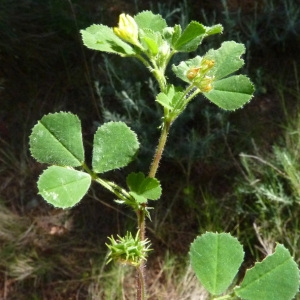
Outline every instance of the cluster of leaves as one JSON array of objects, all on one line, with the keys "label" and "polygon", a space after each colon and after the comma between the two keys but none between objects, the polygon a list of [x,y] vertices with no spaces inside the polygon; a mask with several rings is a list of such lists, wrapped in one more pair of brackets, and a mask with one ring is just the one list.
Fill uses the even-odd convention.
[{"label": "cluster of leaves", "polygon": [[239,286],[237,286],[232,290],[230,287],[235,277],[244,258],[244,253],[243,248],[236,238],[227,233],[212,233],[208,232],[197,238],[191,245],[190,250],[191,265],[197,277],[208,291],[213,295],[219,295],[225,293],[229,295],[233,293],[243,299],[251,300],[262,299],[260,300],[275,299],[290,300],[295,296],[298,291],[299,285],[299,269],[289,252],[283,245],[278,244],[273,254],[268,256],[261,262],[257,262],[253,268],[247,270],[245,276]]},{"label": "cluster of leaves", "polygon": [[[157,179],[147,177],[141,173],[132,173],[128,175],[127,182],[129,190],[128,192],[114,183],[99,177],[97,174],[120,168],[125,166],[133,160],[139,148],[139,143],[136,135],[125,123],[119,122],[110,122],[99,127],[94,137],[92,164],[92,170],[89,169],[85,162],[80,120],[77,116],[70,113],[61,112],[44,116],[33,129],[30,138],[30,148],[32,156],[39,162],[54,165],[47,168],[40,177],[38,181],[38,186],[39,192],[48,203],[60,208],[68,208],[74,206],[81,200],[88,190],[92,180],[97,181],[117,196],[120,200],[136,209],[142,203],[146,203],[147,199],[156,200],[160,197],[161,191],[160,185]],[[80,167],[82,170],[76,170],[75,167]]]},{"label": "cluster of leaves", "polygon": [[[180,25],[168,27],[166,21],[159,15],[155,15],[149,11],[143,11],[132,18],[121,14],[119,26],[113,29],[101,24],[91,26],[81,32],[84,44],[91,49],[120,55],[124,57],[134,57],[140,60],[150,71],[157,80],[162,94],[157,95],[156,101],[164,107],[164,117],[171,122],[183,111],[186,106],[197,94],[202,93],[212,102],[223,109],[234,110],[241,107],[251,99],[253,91],[253,86],[248,78],[242,75],[227,76],[240,69],[244,62],[240,57],[245,51],[245,47],[241,44],[230,42],[223,43],[219,49],[208,51],[203,57],[197,56],[193,59],[181,62],[178,66],[173,65],[172,69],[176,76],[188,84],[188,88],[176,87],[166,82],[165,71],[173,55],[180,52],[191,52],[197,49],[205,37],[222,32],[222,25],[207,27],[195,21],[190,22],[183,31]],[[212,64],[210,68],[205,68],[205,64],[208,60]],[[192,79],[189,75],[194,70],[198,71]]]}]

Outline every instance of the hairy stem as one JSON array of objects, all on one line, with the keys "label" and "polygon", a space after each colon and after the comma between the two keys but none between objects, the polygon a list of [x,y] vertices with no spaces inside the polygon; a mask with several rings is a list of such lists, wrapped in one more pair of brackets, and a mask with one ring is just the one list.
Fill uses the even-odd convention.
[{"label": "hairy stem", "polygon": [[[156,174],[166,143],[168,134],[171,124],[171,123],[165,121],[162,128],[161,135],[159,141],[150,169],[148,176],[154,178]],[[145,300],[145,271],[144,273],[145,266],[145,262],[143,261],[137,269],[137,300]],[[140,240],[143,241],[145,240],[145,231],[146,227],[145,216],[145,212],[146,204],[144,204],[144,208],[137,210],[138,228],[140,231]]]},{"label": "hairy stem", "polygon": [[150,170],[148,176],[152,178],[154,178],[158,169],[160,160],[161,160],[162,154],[164,150],[167,139],[168,134],[171,124],[171,123],[166,121],[163,125],[161,134],[154,158],[150,167]]},{"label": "hairy stem", "polygon": [[141,263],[143,264],[138,267],[137,268],[137,287],[138,285],[137,294],[137,300],[145,300],[145,280],[144,267],[144,263]]}]

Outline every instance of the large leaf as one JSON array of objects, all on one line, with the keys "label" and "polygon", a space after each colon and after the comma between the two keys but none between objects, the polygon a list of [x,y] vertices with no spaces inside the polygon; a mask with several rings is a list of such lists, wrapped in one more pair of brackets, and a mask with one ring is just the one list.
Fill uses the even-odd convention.
[{"label": "large leaf", "polygon": [[253,95],[254,89],[253,85],[249,79],[249,78],[243,75],[236,75],[217,81],[213,83],[213,89],[209,92],[204,94],[208,99],[221,108],[227,110],[235,110],[240,108],[248,102],[249,102]]},{"label": "large leaf", "polygon": [[63,208],[67,208],[72,207],[79,202],[89,189],[91,182],[91,177],[89,174],[72,169],[64,167],[55,166],[51,166],[43,172],[39,178],[38,182],[38,186],[39,192],[46,201],[56,207]]},{"label": "large leaf", "polygon": [[111,170],[123,167],[129,164],[134,158],[137,152],[139,147],[139,143],[136,135],[125,123],[121,122],[109,122],[99,127],[94,137],[93,154],[92,161],[93,171],[97,173],[102,173]]},{"label": "large leaf", "polygon": [[147,202],[147,199],[154,200],[158,200],[161,195],[161,187],[159,181],[155,178],[145,177],[144,173],[138,172],[140,173],[130,173],[127,177],[126,181],[128,186],[130,190],[130,194],[140,203],[144,203]]},{"label": "large leaf", "polygon": [[135,16],[134,19],[138,25],[139,29],[145,30],[146,29],[150,29],[155,32],[157,31],[162,33],[164,28],[168,27],[167,26],[166,22],[162,17],[162,16],[158,14],[154,14],[150,11],[143,11]]},{"label": "large leaf", "polygon": [[44,163],[68,166],[76,167],[81,165],[84,160],[84,153],[80,121],[76,115],[64,112],[49,114],[44,116],[34,127],[30,136],[30,150],[33,157],[39,162]]},{"label": "large leaf", "polygon": [[266,257],[262,262],[256,263],[254,267],[248,270],[241,285],[235,289],[236,294],[243,299],[248,300],[268,300],[272,299],[289,300],[294,298],[299,288],[299,270],[296,263],[288,251],[283,245],[279,244],[276,247],[275,252],[271,255]]},{"label": "large leaf", "polygon": [[242,262],[244,255],[243,248],[236,238],[227,233],[214,233],[208,232],[198,237],[197,237],[191,245],[189,255],[190,253],[191,265],[197,277],[205,288],[213,295],[218,295],[224,292],[229,287],[237,273]]},{"label": "large leaf", "polygon": [[85,46],[91,49],[111,53],[118,54],[122,56],[128,56],[136,54],[135,50],[128,44],[121,39],[111,30],[113,29],[101,24],[97,25],[94,24],[84,30],[80,31],[82,36],[83,42]]}]

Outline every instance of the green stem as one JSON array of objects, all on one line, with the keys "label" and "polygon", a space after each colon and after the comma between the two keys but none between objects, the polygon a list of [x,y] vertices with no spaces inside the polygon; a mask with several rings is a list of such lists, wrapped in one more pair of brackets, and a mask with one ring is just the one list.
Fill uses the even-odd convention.
[{"label": "green stem", "polygon": [[229,295],[223,295],[225,296],[222,296],[218,297],[212,299],[214,300],[222,300],[229,299],[233,298]]},{"label": "green stem", "polygon": [[[156,174],[165,146],[167,139],[168,134],[171,124],[171,122],[165,119],[163,124],[161,133],[158,145],[152,162],[150,168],[148,176],[154,178]],[[162,92],[166,89],[166,82],[164,74],[165,71],[166,63],[163,68],[159,68],[154,60],[149,59],[153,66],[153,67],[141,56],[137,56],[142,62],[151,72],[157,81]],[[145,267],[145,263],[143,260],[137,269],[137,300],[144,300],[146,295],[145,294],[145,272],[144,274]],[[145,215],[146,204],[144,204],[144,207],[136,211],[138,224],[138,228],[140,233],[140,240],[143,241],[145,240],[145,232],[146,228]],[[172,52],[167,60],[169,61],[175,52]]]}]

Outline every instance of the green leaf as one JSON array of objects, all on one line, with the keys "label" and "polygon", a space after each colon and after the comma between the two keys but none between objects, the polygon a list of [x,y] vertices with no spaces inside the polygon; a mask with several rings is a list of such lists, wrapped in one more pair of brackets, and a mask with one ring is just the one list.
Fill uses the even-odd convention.
[{"label": "green leaf", "polygon": [[30,136],[30,150],[33,157],[39,162],[44,163],[75,167],[82,165],[84,158],[84,152],[82,138],[80,121],[76,115],[64,112],[45,115],[34,127]]},{"label": "green leaf", "polygon": [[214,233],[208,232],[198,237],[197,237],[191,245],[189,255],[190,253],[191,265],[197,277],[205,288],[213,295],[218,295],[224,292],[229,287],[237,273],[240,266],[243,260],[244,256],[243,248],[236,238],[227,233]]},{"label": "green leaf", "polygon": [[135,50],[128,44],[121,39],[111,30],[113,29],[101,24],[97,25],[94,24],[84,30],[81,30],[82,39],[85,46],[91,49],[105,52],[117,54],[123,56],[130,56],[136,54]]},{"label": "green leaf", "polygon": [[255,266],[247,271],[241,286],[235,288],[235,291],[238,296],[246,300],[268,300],[272,299],[289,300],[294,298],[299,288],[299,270],[296,263],[286,248],[282,245],[278,244],[273,254],[268,256],[261,262],[256,263]]},{"label": "green leaf", "polygon": [[181,36],[182,32],[182,29],[180,25],[178,24],[177,23],[174,27],[174,31],[172,37],[171,45],[172,45],[176,44],[178,40]]},{"label": "green leaf", "polygon": [[254,89],[253,85],[249,79],[249,78],[243,75],[236,75],[217,81],[213,83],[213,89],[209,92],[204,94],[209,100],[221,108],[225,110],[235,110],[240,108],[248,102],[249,102],[253,95]]},{"label": "green leaf", "polygon": [[159,51],[159,47],[162,43],[162,38],[160,33],[159,32],[155,32],[149,29],[145,29],[140,31],[140,39],[144,48],[148,49],[151,54],[151,55],[155,56],[158,52]]},{"label": "green leaf", "polygon": [[139,143],[136,135],[125,123],[121,122],[109,122],[99,127],[94,137],[93,154],[92,161],[93,171],[97,173],[102,173],[111,170],[123,167],[129,164],[134,158],[139,148]]},{"label": "green leaf", "polygon": [[88,190],[90,186],[91,182],[91,177],[89,174],[82,172],[69,168],[57,166],[51,166],[43,172],[39,178],[38,182],[38,186],[39,192],[46,201],[56,207],[63,208],[63,209],[71,207],[75,205],[81,200]]},{"label": "green leaf", "polygon": [[195,51],[203,39],[206,32],[205,26],[195,21],[191,21],[185,29],[180,37],[176,41],[173,45],[172,45],[174,49],[180,52],[188,52]]},{"label": "green leaf", "polygon": [[164,107],[168,109],[172,109],[171,102],[172,99],[169,98],[168,95],[162,92],[158,94],[156,98],[156,102],[157,102],[163,106]]},{"label": "green leaf", "polygon": [[154,200],[156,200],[160,198],[161,194],[161,187],[159,181],[155,178],[145,177],[145,175],[141,172],[137,173],[130,173],[127,177],[126,181],[129,188],[131,192],[130,193],[139,203],[143,203],[147,202],[147,199]]},{"label": "green leaf", "polygon": [[170,85],[168,88],[166,93],[161,92],[161,93],[158,94],[156,98],[156,101],[164,107],[170,110],[174,109],[176,106],[179,110],[180,108],[180,106],[178,102],[182,100],[184,93],[180,91],[177,91],[173,85]]},{"label": "green leaf", "polygon": [[218,24],[214,25],[210,27],[206,27],[206,35],[211,35],[218,34],[223,32],[223,26],[221,24]]},{"label": "green leaf", "polygon": [[175,44],[178,39],[180,38],[181,34],[181,26],[178,24],[173,27],[166,27],[163,31],[162,35],[165,41],[167,41],[169,45]]},{"label": "green leaf", "polygon": [[158,14],[154,14],[150,11],[143,11],[135,16],[134,19],[135,21],[138,25],[139,29],[145,30],[146,29],[150,29],[155,32],[157,31],[162,33],[164,28],[168,27],[166,22],[162,17],[162,16]]},{"label": "green leaf", "polygon": [[236,71],[241,68],[244,64],[244,60],[240,58],[245,52],[245,47],[243,44],[232,41],[226,41],[228,42],[223,42],[220,48],[216,50],[210,49],[204,56],[205,59],[214,60],[215,64],[213,68],[209,71],[207,75],[211,76],[215,76],[215,80],[220,79]]}]

